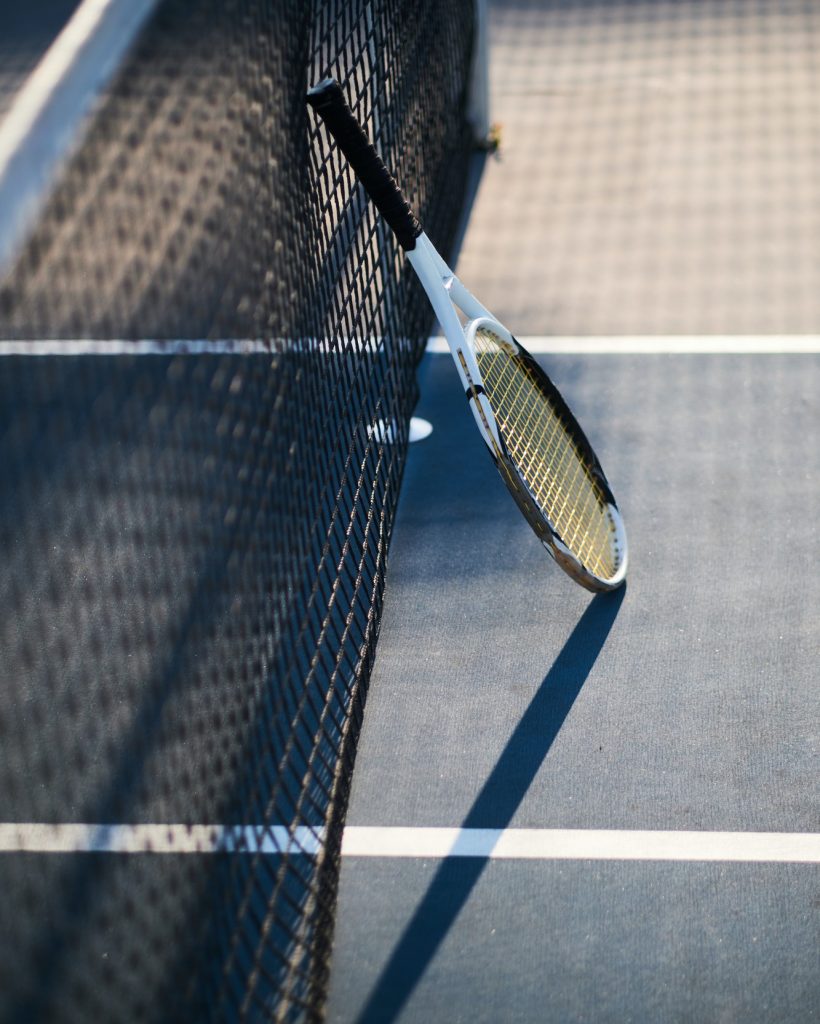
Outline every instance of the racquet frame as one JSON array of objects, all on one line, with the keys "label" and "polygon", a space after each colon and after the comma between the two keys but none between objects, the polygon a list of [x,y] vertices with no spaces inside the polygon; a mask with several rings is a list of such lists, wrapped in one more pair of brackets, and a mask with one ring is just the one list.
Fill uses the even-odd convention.
[{"label": "racquet frame", "polygon": [[[422,284],[443,331],[479,432],[508,489],[533,530],[559,566],[585,588],[596,592],[614,590],[624,582],[627,569],[626,537],[623,521],[596,456],[560,395],[538,365],[505,327],[476,299],[445,262],[423,231],[416,239],[416,246],[407,253],[407,257]],[[565,545],[553,525],[544,514],[510,456],[484,388],[482,375],[475,355],[474,340],[476,331],[484,328],[490,330],[517,350],[518,356],[534,366],[537,382],[544,388],[551,403],[565,410],[576,442],[582,449],[607,497],[608,508],[616,529],[615,541],[621,553],[618,570],[614,577],[604,580],[590,572]],[[463,325],[457,309],[470,319]]]}]

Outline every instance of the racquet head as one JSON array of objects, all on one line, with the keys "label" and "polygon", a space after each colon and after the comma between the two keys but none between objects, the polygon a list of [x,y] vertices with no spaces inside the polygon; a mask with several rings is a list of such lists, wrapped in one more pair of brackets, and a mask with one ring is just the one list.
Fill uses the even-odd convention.
[{"label": "racquet head", "polygon": [[610,591],[624,582],[627,566],[627,546],[623,522],[600,464],[590,444],[561,395],[538,364],[500,323],[484,316],[470,322],[465,329],[465,347],[473,359],[465,358],[464,367],[469,382],[468,397],[481,432],[515,501],[540,539],[559,565],[580,584],[593,591]]}]

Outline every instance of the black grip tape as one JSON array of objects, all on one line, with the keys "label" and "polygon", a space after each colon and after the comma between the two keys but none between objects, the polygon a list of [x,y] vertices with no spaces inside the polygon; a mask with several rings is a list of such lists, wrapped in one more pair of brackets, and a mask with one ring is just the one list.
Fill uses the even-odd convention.
[{"label": "black grip tape", "polygon": [[333,78],[327,78],[308,91],[307,101],[321,118],[359,178],[374,204],[390,226],[403,250],[412,250],[422,229],[396,182],[384,164],[350,109],[340,85]]}]

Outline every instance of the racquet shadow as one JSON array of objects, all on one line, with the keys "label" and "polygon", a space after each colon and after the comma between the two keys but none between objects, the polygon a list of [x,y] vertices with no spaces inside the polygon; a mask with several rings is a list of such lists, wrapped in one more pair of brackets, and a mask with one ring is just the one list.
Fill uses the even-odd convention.
[{"label": "racquet shadow", "polygon": [[[464,820],[462,828],[504,828],[508,826],[562,726],[608,636],[625,595],[625,586],[612,594],[594,596],[528,706]],[[389,1024],[397,1018],[483,873],[489,858],[444,858],[382,972],[357,1020],[359,1024]]]}]

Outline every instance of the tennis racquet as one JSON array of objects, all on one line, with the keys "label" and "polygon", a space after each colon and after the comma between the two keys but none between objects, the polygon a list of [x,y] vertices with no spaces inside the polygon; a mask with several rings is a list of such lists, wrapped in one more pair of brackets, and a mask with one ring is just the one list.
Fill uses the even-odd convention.
[{"label": "tennis racquet", "polygon": [[[627,567],[627,542],[622,518],[597,457],[570,410],[548,376],[505,327],[464,287],[430,242],[397,185],[351,111],[339,84],[329,77],[308,92],[308,102],[319,115],[397,239],[424,288],[444,332],[478,429],[501,475],[524,516],[556,562],[576,581],[591,591],[610,591],[624,583]],[[466,318],[464,326],[457,310]]]}]

